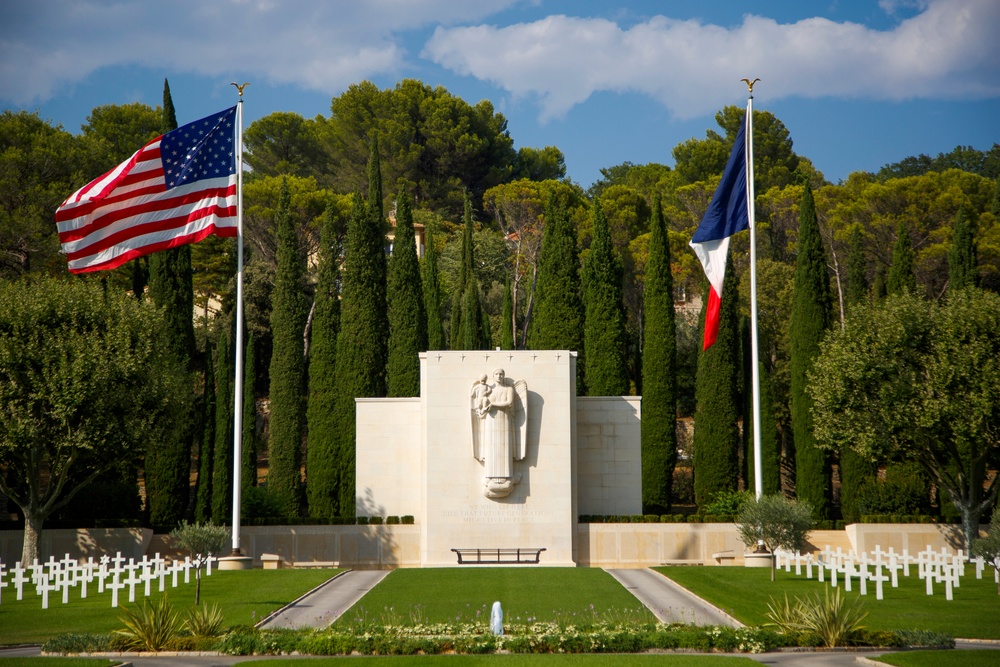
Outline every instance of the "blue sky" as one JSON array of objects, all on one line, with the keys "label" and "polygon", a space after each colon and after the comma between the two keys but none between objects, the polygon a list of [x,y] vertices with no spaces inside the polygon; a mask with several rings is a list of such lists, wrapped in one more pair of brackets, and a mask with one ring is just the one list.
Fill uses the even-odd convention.
[{"label": "blue sky", "polygon": [[179,122],[186,123],[236,102],[232,81],[251,81],[245,96],[245,124],[274,111],[329,115],[330,99],[365,78],[386,89],[405,77],[444,87],[473,104],[485,97],[506,117],[516,146],[558,146],[565,154],[569,177],[585,187],[600,177],[600,169],[625,162],[673,164],[672,147],[716,127],[713,114],[726,104],[746,104],[745,77],[762,79],[755,89],[755,109],[773,112],[790,130],[795,150],[810,159],[832,182],[920,153],[934,155],[964,144],[984,151],[1000,140],[1000,0],[775,0],[752,2],[733,0],[618,1],[578,0],[123,0],[46,0],[39,2],[0,0],[0,107],[29,110],[76,133],[96,105],[136,102],[160,104],[164,77],[169,79]]}]

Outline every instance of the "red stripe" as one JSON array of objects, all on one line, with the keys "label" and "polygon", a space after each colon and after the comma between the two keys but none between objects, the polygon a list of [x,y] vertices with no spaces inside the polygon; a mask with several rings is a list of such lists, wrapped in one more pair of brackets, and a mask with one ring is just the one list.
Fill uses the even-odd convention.
[{"label": "red stripe", "polygon": [[[132,216],[161,211],[168,211],[175,208],[186,206],[193,208],[201,201],[227,197],[236,195],[236,184],[231,184],[225,187],[213,188],[200,190],[173,197],[158,197],[150,201],[115,209],[113,205],[107,213],[97,214],[87,225],[60,233],[59,237],[61,244],[85,238],[91,234]],[[141,194],[157,194],[165,191],[162,186],[158,186],[151,192],[137,191]],[[128,199],[135,198],[133,193]]]},{"label": "red stripe", "polygon": [[[99,200],[91,200],[85,201],[75,207],[58,210],[56,214],[56,223],[63,222],[84,218],[98,216],[102,209],[115,207],[138,197],[153,195],[166,192],[166,187],[161,177],[159,182],[144,188],[138,188],[116,195],[109,196]],[[73,232],[88,228],[84,226]]]},{"label": "red stripe", "polygon": [[213,234],[220,237],[236,237],[239,231],[234,227],[217,227],[212,225],[194,234],[172,238],[166,241],[141,247],[124,252],[113,259],[103,263],[90,265],[80,268],[70,268],[69,273],[78,274],[116,268],[136,258],[164,250],[200,241]]},{"label": "red stripe", "polygon": [[68,260],[72,260],[93,255],[133,238],[147,234],[179,228],[197,220],[212,216],[216,216],[220,218],[235,218],[237,213],[235,206],[224,207],[218,206],[205,207],[191,211],[187,214],[127,227],[77,251],[66,253]]},{"label": "red stripe", "polygon": [[160,158],[160,147],[148,148],[152,144],[162,139],[162,135],[149,142],[132,155],[123,171],[113,180],[108,183],[96,194],[90,196],[91,188],[95,188],[104,178],[117,169],[120,165],[113,168],[79,190],[80,199],[101,200],[121,185],[138,163]]},{"label": "red stripe", "polygon": [[710,284],[708,302],[706,308],[705,322],[704,327],[703,351],[709,349],[716,341],[718,335],[721,300],[714,288]]}]

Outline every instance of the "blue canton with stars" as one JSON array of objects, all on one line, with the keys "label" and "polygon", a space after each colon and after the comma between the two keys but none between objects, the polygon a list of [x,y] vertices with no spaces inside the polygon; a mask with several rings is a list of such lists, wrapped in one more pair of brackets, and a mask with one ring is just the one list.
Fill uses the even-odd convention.
[{"label": "blue canton with stars", "polygon": [[163,135],[160,147],[166,185],[168,189],[205,179],[231,176],[236,172],[235,139],[236,106],[226,110],[180,127]]}]

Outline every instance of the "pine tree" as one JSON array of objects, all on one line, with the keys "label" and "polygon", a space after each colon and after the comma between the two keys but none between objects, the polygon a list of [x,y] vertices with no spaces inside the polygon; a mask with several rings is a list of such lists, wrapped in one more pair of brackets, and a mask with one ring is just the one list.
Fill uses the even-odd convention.
[{"label": "pine tree", "polygon": [[[695,500],[700,508],[712,502],[719,493],[737,491],[740,472],[739,462],[740,438],[738,427],[739,407],[739,373],[738,294],[739,280],[729,255],[723,286],[722,302],[720,306],[718,335],[715,342],[710,348],[699,353],[696,380],[696,398],[693,463]],[[706,299],[702,309],[701,321],[704,328]]]},{"label": "pine tree", "polygon": [[335,416],[336,390],[335,378],[337,337],[340,326],[339,273],[339,251],[333,209],[329,206],[325,212],[320,243],[314,313],[311,330],[309,353],[307,424],[307,488],[308,512],[310,517],[333,517],[338,515],[339,491],[339,467],[336,459],[338,436]]},{"label": "pine tree", "polygon": [[300,250],[291,211],[290,198],[287,182],[283,180],[276,219],[277,267],[272,299],[271,326],[273,345],[269,374],[271,411],[270,417],[269,464],[267,480],[268,490],[293,516],[298,514],[301,503],[301,489],[300,476],[302,438],[304,434],[304,349],[303,336],[307,315],[307,308],[303,292],[304,260]]},{"label": "pine tree", "polygon": [[790,320],[790,401],[796,456],[796,489],[797,497],[810,503],[817,519],[825,519],[829,517],[831,498],[831,464],[829,454],[817,446],[813,433],[812,399],[807,390],[807,376],[819,351],[819,344],[832,322],[832,296],[830,291],[828,271],[811,189],[807,184],[803,194],[799,215],[800,224],[792,309]]},{"label": "pine tree", "polygon": [[896,295],[907,291],[916,292],[916,282],[914,270],[914,253],[905,221],[900,220],[897,230],[897,240],[893,249],[892,265],[889,271],[886,288],[888,295]]},{"label": "pine tree", "polygon": [[257,485],[257,470],[258,446],[256,428],[257,417],[255,384],[257,373],[256,361],[255,336],[251,331],[247,336],[245,345],[243,394],[242,405],[242,427],[241,448],[243,464],[241,478],[244,487]]},{"label": "pine tree", "polygon": [[387,392],[389,397],[413,397],[420,395],[420,374],[419,353],[427,350],[427,319],[424,307],[419,261],[417,257],[410,201],[402,191],[397,201],[397,221],[393,252],[388,264],[387,289],[389,332],[387,378]]},{"label": "pine tree", "polygon": [[847,261],[847,287],[845,292],[846,300],[846,307],[848,312],[856,304],[869,302],[869,287],[867,281],[866,265],[863,246],[863,239],[860,225],[856,225],[852,228],[849,238],[849,245]]},{"label": "pine tree", "polygon": [[595,396],[618,396],[627,394],[629,386],[625,355],[626,349],[625,318],[622,290],[622,267],[614,247],[606,220],[599,201],[593,206],[593,237],[588,258],[581,271],[585,310],[584,348],[587,361],[585,383],[589,394]]},{"label": "pine tree", "polygon": [[424,293],[424,300],[427,317],[428,350],[445,350],[447,345],[441,314],[441,307],[442,301],[437,262],[437,252],[435,248],[432,232],[432,226],[428,223],[425,229],[425,252],[422,277]]},{"label": "pine tree", "polygon": [[643,512],[661,514],[670,512],[673,474],[677,458],[676,421],[676,335],[670,248],[662,213],[661,203],[658,196],[654,201],[651,223],[651,236],[645,274],[645,288],[643,294],[642,389],[643,395],[641,439]]},{"label": "pine tree", "polygon": [[542,245],[538,261],[538,276],[533,317],[530,326],[528,348],[536,350],[566,350],[577,351],[577,394],[585,394],[585,365],[583,333],[584,329],[584,312],[581,295],[578,256],[575,231],[564,206],[550,200],[547,209]]},{"label": "pine tree", "polygon": [[952,246],[949,253],[949,291],[978,286],[979,282],[975,221],[972,212],[964,205],[959,208],[953,230]]},{"label": "pine tree", "polygon": [[211,518],[214,523],[222,525],[230,522],[232,503],[233,427],[234,403],[233,399],[234,357],[231,329],[227,326],[220,330],[216,368],[216,403],[215,438],[213,449],[211,495]]},{"label": "pine tree", "polygon": [[508,276],[505,280],[505,285],[504,298],[501,319],[501,347],[505,350],[511,350],[515,349],[515,333],[513,329],[513,304],[510,280]]},{"label": "pine tree", "polygon": [[338,437],[339,494],[338,509],[342,516],[352,516],[355,511],[355,397],[384,397],[386,390],[385,374],[388,357],[385,333],[389,328],[386,313],[386,265],[382,221],[373,217],[360,196],[356,195],[348,225],[342,277],[341,326],[337,341],[335,383],[336,420]]},{"label": "pine tree", "polygon": [[196,485],[194,517],[196,522],[203,523],[212,519],[212,489],[216,416],[216,388],[214,368],[216,363],[213,353],[213,347],[210,341],[206,343],[204,358],[205,373],[201,421],[203,425],[199,456],[199,466]]},{"label": "pine tree", "polygon": [[[147,504],[151,524],[157,526],[174,526],[184,518],[188,503],[191,451],[201,437],[196,431],[197,420],[194,412],[193,388],[194,381],[192,377],[192,400],[188,402],[187,413],[177,420],[175,429],[161,442],[150,448],[145,460],[145,477]],[[191,368],[196,353],[193,314],[194,304],[190,245],[184,245],[155,253],[148,257],[149,294],[156,306],[164,311],[170,332],[168,340],[176,355]],[[162,131],[166,132],[177,128],[177,123],[168,83],[164,81]],[[146,271],[141,265],[133,271],[133,289],[140,289],[141,276],[136,275],[136,271]]]}]

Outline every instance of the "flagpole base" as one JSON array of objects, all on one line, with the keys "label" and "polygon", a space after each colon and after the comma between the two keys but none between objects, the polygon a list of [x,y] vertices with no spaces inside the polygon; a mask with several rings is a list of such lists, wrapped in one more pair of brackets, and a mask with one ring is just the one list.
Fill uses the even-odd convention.
[{"label": "flagpole base", "polygon": [[219,558],[217,562],[217,569],[222,570],[248,570],[253,569],[253,557],[243,556],[239,550],[234,550],[232,555],[225,557]]}]

